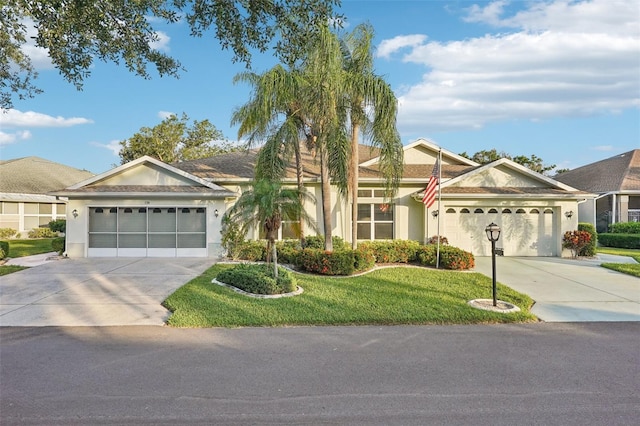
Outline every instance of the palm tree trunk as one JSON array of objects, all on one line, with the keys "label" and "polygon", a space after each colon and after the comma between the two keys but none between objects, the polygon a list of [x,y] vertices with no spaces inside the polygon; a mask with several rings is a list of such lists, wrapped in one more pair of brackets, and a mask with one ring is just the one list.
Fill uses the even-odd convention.
[{"label": "palm tree trunk", "polygon": [[325,243],[325,250],[331,252],[333,251],[332,238],[331,203],[331,193],[329,172],[328,163],[328,154],[325,145],[320,143],[320,153],[321,183],[322,205],[323,222]]},{"label": "palm tree trunk", "polygon": [[358,190],[359,168],[359,146],[358,141],[359,129],[359,125],[355,124],[352,126],[351,145],[351,156],[349,169],[350,175],[350,181],[349,186],[350,186],[352,206],[351,211],[352,215],[351,230],[351,243],[354,250],[357,248],[357,224],[358,202]]},{"label": "palm tree trunk", "polygon": [[277,254],[277,249],[275,243],[275,241],[271,241],[271,255],[273,263],[273,271],[274,277],[277,281],[278,275]]},{"label": "palm tree trunk", "polygon": [[[304,202],[303,198],[304,184],[303,180],[304,178],[304,172],[301,155],[300,146],[300,142],[296,142],[294,151],[296,164],[297,185],[300,192],[300,202],[303,203]],[[299,236],[300,242],[302,244],[304,240],[304,222],[301,217],[300,220],[299,226],[300,232]]]}]

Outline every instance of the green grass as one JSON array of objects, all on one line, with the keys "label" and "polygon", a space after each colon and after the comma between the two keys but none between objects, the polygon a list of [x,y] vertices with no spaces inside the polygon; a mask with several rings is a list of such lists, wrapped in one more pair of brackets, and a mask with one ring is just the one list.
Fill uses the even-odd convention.
[{"label": "green grass", "polygon": [[640,277],[640,264],[613,263],[604,263],[600,265],[605,268],[613,270],[638,277]]},{"label": "green grass", "polygon": [[597,250],[598,253],[608,254],[615,255],[633,257],[636,261],[640,262],[640,250],[638,249],[615,248],[607,247],[598,247]]},{"label": "green grass", "polygon": [[45,238],[43,239],[16,239],[6,240],[9,244],[9,258],[15,258],[33,255],[37,254],[53,252],[52,244],[53,238]]},{"label": "green grass", "polygon": [[[600,266],[613,270],[634,276],[640,277],[640,263],[636,264],[618,263],[604,263]],[[599,253],[615,255],[632,257],[638,262],[640,262],[640,250],[636,249],[615,248],[605,247],[598,247],[597,252]]]},{"label": "green grass", "polygon": [[6,275],[11,273],[21,271],[19,270],[29,269],[26,267],[14,265],[2,265],[4,266],[0,266],[0,276]]},{"label": "green grass", "polygon": [[479,273],[428,270],[424,268],[408,268],[402,267],[381,269],[359,277],[337,278],[296,274],[299,286],[303,287],[304,293],[298,296],[275,299],[256,299],[238,294],[227,288],[211,283],[211,279],[229,265],[214,265],[202,274],[179,289],[166,299],[164,305],[174,313],[168,320],[169,325],[179,327],[232,327],[255,326],[322,325],[341,325],[454,324],[521,322],[535,321],[536,317],[528,312],[534,302],[528,297],[502,285],[498,285],[498,298],[519,306],[523,310],[518,313],[502,314],[479,310],[466,305],[469,300],[480,298],[491,298],[491,279]]}]

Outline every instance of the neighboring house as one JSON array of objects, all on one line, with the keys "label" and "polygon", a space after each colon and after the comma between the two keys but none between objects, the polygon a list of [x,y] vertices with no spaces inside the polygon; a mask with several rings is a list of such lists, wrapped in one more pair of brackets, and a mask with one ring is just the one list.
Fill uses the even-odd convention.
[{"label": "neighboring house", "polygon": [[63,189],[73,184],[86,179],[94,174],[85,170],[81,170],[33,156],[10,160],[0,161],[0,228],[10,228],[24,234],[32,229],[47,225],[50,221],[66,218],[66,201],[48,194],[53,191]]},{"label": "neighboring house", "polygon": [[595,224],[598,232],[607,232],[609,224],[621,222],[640,222],[640,149],[636,149],[559,174],[555,179],[566,184],[582,190],[598,194],[594,200],[579,205],[579,215],[580,221]]},{"label": "neighboring house", "polygon": [[[404,147],[404,173],[397,197],[387,203],[383,196],[383,185],[379,174],[377,150],[362,146],[360,152],[359,202],[357,223],[359,240],[390,239],[408,239],[423,242],[439,232],[454,245],[481,256],[490,254],[490,244],[485,235],[485,227],[495,221],[503,230],[498,246],[503,248],[506,256],[562,256],[562,237],[565,231],[577,229],[577,204],[594,196],[534,172],[508,159],[502,159],[482,166],[446,150],[442,150],[442,186],[440,208],[437,203],[428,210],[420,200],[441,148],[423,138]],[[143,157],[56,193],[69,199],[67,231],[67,254],[73,257],[111,256],[217,256],[221,254],[221,215],[233,205],[240,193],[251,185],[255,169],[256,151],[232,153],[169,165],[149,157]],[[306,152],[303,157],[305,186],[316,198],[318,203],[305,206],[322,229],[319,163]],[[333,235],[349,240],[351,226],[349,202],[334,189],[332,193],[332,209]],[[296,185],[295,168],[291,166],[285,182]],[[284,223],[280,238],[294,237],[289,225]],[[252,230],[248,238],[260,239],[260,230]]]}]

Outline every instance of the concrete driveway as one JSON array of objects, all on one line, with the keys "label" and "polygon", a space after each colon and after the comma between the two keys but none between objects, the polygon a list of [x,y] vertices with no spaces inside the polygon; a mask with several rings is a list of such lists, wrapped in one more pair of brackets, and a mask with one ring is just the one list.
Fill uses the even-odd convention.
[{"label": "concrete driveway", "polygon": [[214,260],[206,258],[167,258],[161,259],[139,258],[112,258],[66,259],[44,262],[37,258],[25,259],[21,262],[32,268],[0,277],[0,326],[99,326],[122,325],[163,325],[170,312],[160,305],[164,299],[178,288],[200,274],[213,264]]},{"label": "concrete driveway", "polygon": [[[616,321],[640,321],[640,278],[635,277],[606,269],[599,266],[602,262],[636,263],[631,257],[601,255],[595,260],[577,260],[564,258],[542,257],[496,257],[497,281],[532,297],[536,302],[531,312],[544,321],[551,322]],[[475,270],[491,277],[491,257],[478,257]]]}]

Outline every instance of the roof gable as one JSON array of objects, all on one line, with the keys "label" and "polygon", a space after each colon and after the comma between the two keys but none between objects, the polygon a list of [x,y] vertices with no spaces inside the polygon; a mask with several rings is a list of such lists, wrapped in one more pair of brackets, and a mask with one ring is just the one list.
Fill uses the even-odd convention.
[{"label": "roof gable", "polygon": [[[442,156],[442,165],[469,166],[478,166],[478,163],[442,148],[434,143],[424,138],[421,138],[403,147],[404,153],[404,165],[414,165],[435,164],[436,160],[441,152]],[[360,167],[367,167],[379,163],[381,157],[377,156],[360,163]]]},{"label": "roof gable", "polygon": [[502,187],[521,188],[543,188],[556,189],[573,192],[577,191],[576,189],[560,182],[533,171],[513,161],[506,158],[502,158],[472,170],[447,181],[443,181],[442,187],[494,187],[498,188]]},{"label": "roof gable", "polygon": [[129,193],[161,193],[166,192],[187,194],[200,193],[215,193],[220,196],[233,195],[233,193],[220,186],[148,156],[144,156],[135,160],[71,186],[64,191],[60,191],[57,195],[70,195],[80,193],[110,194]]}]

